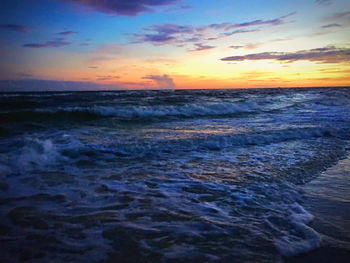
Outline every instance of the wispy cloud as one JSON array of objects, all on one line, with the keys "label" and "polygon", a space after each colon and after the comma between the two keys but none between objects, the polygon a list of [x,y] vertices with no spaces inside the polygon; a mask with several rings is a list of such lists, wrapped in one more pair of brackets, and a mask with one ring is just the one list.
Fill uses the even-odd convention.
[{"label": "wispy cloud", "polygon": [[296,12],[293,12],[286,15],[276,18],[268,20],[255,20],[236,24],[227,22],[219,24],[211,24],[207,26],[207,28],[220,29],[224,31],[228,31],[234,29],[249,27],[255,26],[268,25],[276,26],[279,25],[286,23],[286,19],[296,14]]},{"label": "wispy cloud", "polygon": [[[133,35],[139,39],[135,42],[150,42],[154,44],[178,43],[184,42],[184,36],[192,35],[195,34],[195,28],[188,26],[173,24],[159,24],[161,25],[156,25],[143,29],[149,33]],[[193,38],[186,40],[189,41]]]},{"label": "wispy cloud", "polygon": [[81,46],[89,46],[91,41],[91,40],[92,39],[88,38],[84,40],[85,41],[79,44]]},{"label": "wispy cloud", "polygon": [[255,49],[260,47],[264,45],[264,43],[249,43],[245,45],[245,49]]},{"label": "wispy cloud", "polygon": [[23,45],[23,47],[32,48],[43,48],[56,47],[54,48],[60,47],[67,46],[71,44],[70,42],[67,42],[67,40],[63,38],[57,38],[48,41],[44,43],[28,43]]},{"label": "wispy cloud", "polygon": [[184,5],[180,6],[180,9],[185,10],[193,9],[192,8],[192,7],[188,5]]},{"label": "wispy cloud", "polygon": [[343,12],[337,13],[330,17],[332,19],[340,19],[345,17],[350,16],[350,11],[345,11],[347,12]]},{"label": "wispy cloud", "polygon": [[274,60],[279,61],[292,62],[302,60],[315,61],[323,63],[327,63],[350,62],[350,48],[337,48],[333,46],[328,46],[328,47],[306,50],[299,51],[293,52],[269,52],[249,54],[242,56],[235,56],[227,57],[220,59],[223,61],[233,61],[256,60]]},{"label": "wispy cloud", "polygon": [[322,5],[327,5],[331,3],[333,1],[331,0],[315,0],[316,3]]},{"label": "wispy cloud", "polygon": [[341,25],[336,23],[330,23],[332,24],[327,24],[322,26],[321,28],[325,28],[324,29],[328,28],[341,27]]},{"label": "wispy cloud", "polygon": [[192,7],[188,5],[181,5],[183,6],[176,7],[172,7],[164,11],[168,12],[172,12],[181,11],[188,10],[192,9]]},{"label": "wispy cloud", "polygon": [[135,16],[141,13],[145,12],[150,11],[155,7],[164,6],[172,4],[181,1],[179,0],[121,0],[66,0],[62,0],[62,1],[75,3],[80,4],[93,9],[97,11],[109,14],[124,15],[131,16]]},{"label": "wispy cloud", "polygon": [[28,31],[28,27],[24,25],[14,24],[2,24],[1,26],[0,24],[0,28],[12,31],[23,33],[27,33]]},{"label": "wispy cloud", "polygon": [[150,43],[154,45],[159,45],[170,44],[178,47],[182,47],[189,43],[200,42],[204,37],[201,32],[197,32],[196,28],[190,26],[186,26],[174,24],[162,24],[160,25],[155,25],[151,27],[145,28],[146,33],[140,34],[136,34],[132,35],[137,39],[131,43]]},{"label": "wispy cloud", "polygon": [[120,76],[104,75],[102,76],[97,76],[97,77],[96,79],[101,81],[114,80],[119,79],[120,77]]},{"label": "wispy cloud", "polygon": [[63,31],[56,34],[66,36],[69,35],[75,34],[78,32],[74,31]]},{"label": "wispy cloud", "polygon": [[18,76],[20,78],[24,78],[28,79],[29,78],[33,78],[34,77],[33,74],[21,72],[19,73],[17,73],[16,76]]},{"label": "wispy cloud", "polygon": [[148,75],[144,77],[143,78],[143,79],[147,79],[152,80],[156,83],[158,89],[175,89],[175,85],[173,79],[167,75],[165,74],[163,75]]},{"label": "wispy cloud", "polygon": [[249,33],[261,31],[258,29],[253,29],[249,30],[241,29],[237,29],[239,30],[235,30],[231,32],[226,32],[222,34],[225,34],[223,35],[230,36],[238,34]]},{"label": "wispy cloud", "polygon": [[215,46],[200,44],[202,43],[196,43],[195,45],[195,49],[189,51],[201,51],[215,48]]},{"label": "wispy cloud", "polygon": [[249,49],[254,49],[258,48],[267,44],[284,41],[288,41],[294,38],[290,37],[287,37],[285,38],[275,38],[268,40],[264,42],[253,42],[239,45],[235,45],[229,46],[229,48],[236,49],[242,49],[240,48]]},{"label": "wispy cloud", "polygon": [[295,14],[295,12],[276,18],[268,20],[257,20],[241,23],[232,23],[228,22],[217,24],[211,24],[197,27],[185,25],[173,24],[162,24],[150,26],[143,29],[144,33],[136,34],[132,35],[137,39],[132,43],[142,43],[147,42],[155,45],[172,44],[176,46],[182,46],[188,43],[208,41],[216,40],[220,38],[226,37],[239,34],[250,33],[256,32],[262,30],[259,28],[255,28],[258,26],[262,27],[264,25],[275,26],[283,24],[287,22],[287,19]]}]

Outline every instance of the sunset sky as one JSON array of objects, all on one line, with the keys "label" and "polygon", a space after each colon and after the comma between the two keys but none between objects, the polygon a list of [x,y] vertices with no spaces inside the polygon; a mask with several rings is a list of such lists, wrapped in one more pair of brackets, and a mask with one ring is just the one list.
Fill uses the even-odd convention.
[{"label": "sunset sky", "polygon": [[350,0],[286,0],[282,1],[240,0],[100,0],[0,0],[0,44],[1,48],[0,73],[0,90],[44,90],[49,86],[53,89],[154,89],[215,88],[345,86],[350,85]]}]

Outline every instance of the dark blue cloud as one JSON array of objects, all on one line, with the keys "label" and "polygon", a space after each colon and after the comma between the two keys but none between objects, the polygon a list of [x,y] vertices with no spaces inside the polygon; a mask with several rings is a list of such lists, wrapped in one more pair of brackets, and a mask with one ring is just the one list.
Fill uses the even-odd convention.
[{"label": "dark blue cloud", "polygon": [[[171,43],[180,44],[186,42],[192,42],[200,40],[195,37],[196,29],[192,27],[174,24],[162,24],[160,25],[155,25],[144,29],[147,31],[149,31],[149,33],[142,34],[138,34],[134,35],[139,39],[135,43],[150,42],[156,44],[164,44]],[[190,37],[183,37],[188,36]]]},{"label": "dark blue cloud", "polygon": [[330,28],[337,27],[341,27],[341,25],[336,23],[332,23],[332,24],[323,25],[322,28]]},{"label": "dark blue cloud", "polygon": [[0,24],[0,28],[13,31],[23,33],[27,33],[28,29],[28,27],[24,25],[14,24],[2,24],[1,26]]},{"label": "dark blue cloud", "polygon": [[39,48],[60,47],[67,46],[71,44],[71,43],[66,41],[66,39],[62,38],[55,38],[57,39],[50,40],[44,43],[28,43],[23,45],[23,47],[32,48]]},{"label": "dark blue cloud", "polygon": [[142,41],[147,42],[154,42],[158,43],[168,42],[176,39],[172,36],[167,34],[145,34],[143,37]]},{"label": "dark blue cloud", "polygon": [[140,13],[150,11],[151,8],[160,6],[164,6],[172,4],[182,0],[63,0],[61,1],[76,3],[84,5],[93,9],[104,13],[121,15],[134,16],[138,15]]},{"label": "dark blue cloud", "polygon": [[271,60],[291,62],[301,60],[316,61],[324,63],[328,63],[349,62],[350,60],[350,48],[337,48],[333,46],[315,49],[298,51],[294,52],[269,52],[249,54],[242,56],[233,56],[227,57],[220,59],[223,61],[233,61],[256,60]]},{"label": "dark blue cloud", "polygon": [[75,34],[78,32],[75,31],[63,31],[56,34],[64,36]]}]

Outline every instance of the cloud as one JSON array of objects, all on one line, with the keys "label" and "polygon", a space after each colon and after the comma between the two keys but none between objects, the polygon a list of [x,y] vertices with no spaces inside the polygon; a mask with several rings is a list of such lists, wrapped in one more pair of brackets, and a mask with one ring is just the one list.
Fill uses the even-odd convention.
[{"label": "cloud", "polygon": [[261,31],[258,29],[245,30],[243,29],[239,29],[237,30],[233,30],[235,31],[223,33],[224,35],[228,36],[237,35],[235,34],[249,33]]},{"label": "cloud", "polygon": [[119,79],[120,77],[120,76],[104,75],[102,76],[97,76],[97,80],[104,81],[108,80],[112,80]]},{"label": "cloud", "polygon": [[176,38],[170,35],[166,34],[154,34],[156,35],[149,34],[145,34],[143,39],[141,39],[145,42],[162,43],[164,43],[172,41],[176,39]]},{"label": "cloud", "polygon": [[119,85],[120,83],[123,87],[128,88],[146,88],[149,84],[150,83],[142,82],[119,82]]},{"label": "cloud", "polygon": [[19,72],[21,73],[17,73],[16,76],[20,78],[26,78],[26,79],[34,77],[33,76],[33,75],[29,73]]},{"label": "cloud", "polygon": [[13,31],[23,33],[27,33],[28,29],[28,27],[23,25],[15,24],[2,24],[1,26],[0,24],[0,28]]},{"label": "cloud", "polygon": [[235,56],[227,57],[220,59],[223,61],[233,61],[256,60],[271,60],[291,62],[302,60],[315,61],[325,63],[329,63],[350,62],[350,48],[337,48],[333,46],[328,46],[328,47],[306,50],[299,51],[293,52],[270,52],[258,53],[250,54],[242,56]]},{"label": "cloud", "polygon": [[187,5],[183,5],[179,7],[172,7],[164,11],[169,12],[184,11],[186,11],[192,9],[192,6]]},{"label": "cloud", "polygon": [[245,49],[255,49],[264,45],[264,43],[249,43],[245,45]]},{"label": "cloud", "polygon": [[[174,24],[159,24],[161,25],[156,25],[143,29],[151,33],[139,34],[134,35],[139,39],[135,43],[146,42],[150,42],[154,44],[178,43],[185,42],[184,35],[191,35],[195,34],[195,30],[193,27]],[[192,37],[186,41],[191,41],[191,38],[193,41],[198,40]]]},{"label": "cloud", "polygon": [[196,48],[192,50],[189,51],[201,51],[215,48],[215,46],[206,45],[199,43],[197,43],[195,44]]},{"label": "cloud", "polygon": [[345,17],[350,16],[350,11],[345,11],[347,12],[343,12],[337,13],[332,16],[331,15],[331,19],[340,19]]},{"label": "cloud", "polygon": [[141,13],[149,11],[154,7],[164,6],[172,4],[181,1],[179,0],[62,0],[62,1],[75,3],[79,4],[84,5],[97,11],[109,14],[124,15],[131,16],[135,16]]},{"label": "cloud", "polygon": [[285,23],[285,19],[292,16],[296,14],[296,12],[293,12],[286,15],[282,16],[281,17],[269,20],[256,20],[249,22],[237,24],[236,23],[235,28],[246,27],[250,26],[265,25],[274,25],[272,26],[280,25]]},{"label": "cloud", "polygon": [[188,10],[193,8],[189,5],[183,5],[179,7],[181,8],[180,9],[184,10]]},{"label": "cloud", "polygon": [[225,31],[228,31],[233,29],[249,27],[254,26],[266,25],[270,25],[274,26],[279,25],[286,23],[286,19],[296,14],[296,12],[293,12],[286,15],[276,18],[268,20],[255,20],[247,22],[235,24],[226,22],[225,23],[217,24],[211,24],[206,27],[216,29],[221,29]]},{"label": "cloud", "polygon": [[326,5],[330,4],[332,1],[333,0],[315,0],[315,1],[317,4]]},{"label": "cloud", "polygon": [[286,38],[276,38],[268,40],[264,42],[247,43],[243,45],[235,45],[229,46],[229,48],[236,49],[242,49],[240,48],[249,49],[255,49],[270,43],[285,41],[287,41],[292,39],[294,38],[288,37]]},{"label": "cloud", "polygon": [[21,79],[19,80],[0,80],[0,92],[18,92],[41,91],[90,91],[102,89],[122,89],[121,85],[115,85],[99,84],[91,82],[62,81],[52,80],[30,79]]},{"label": "cloud", "polygon": [[23,47],[32,48],[42,48],[57,47],[61,47],[66,46],[71,44],[71,43],[66,41],[66,39],[62,38],[57,38],[48,41],[44,43],[32,43],[24,44]]},{"label": "cloud", "polygon": [[79,44],[81,46],[89,46],[92,39],[90,38],[88,38],[84,40],[85,41]]},{"label": "cloud", "polygon": [[259,28],[248,29],[251,27],[266,25],[274,26],[286,23],[286,19],[295,14],[295,12],[276,18],[268,20],[256,20],[248,22],[236,24],[227,22],[219,24],[211,24],[197,27],[177,24],[162,24],[150,26],[142,29],[146,32],[132,35],[137,39],[131,43],[142,43],[146,42],[158,45],[171,44],[177,46],[183,46],[188,43],[199,42],[205,40],[209,40],[209,41],[238,34],[249,33],[260,31]]},{"label": "cloud", "polygon": [[57,33],[59,35],[67,36],[68,35],[76,34],[78,32],[74,31],[65,31]]},{"label": "cloud", "polygon": [[172,78],[165,74],[163,75],[148,75],[144,77],[143,78],[143,79],[147,79],[155,81],[156,84],[158,89],[175,89],[175,85]]},{"label": "cloud", "polygon": [[341,25],[336,23],[331,23],[333,24],[327,24],[322,26],[322,28],[328,28],[337,27],[341,27]]}]

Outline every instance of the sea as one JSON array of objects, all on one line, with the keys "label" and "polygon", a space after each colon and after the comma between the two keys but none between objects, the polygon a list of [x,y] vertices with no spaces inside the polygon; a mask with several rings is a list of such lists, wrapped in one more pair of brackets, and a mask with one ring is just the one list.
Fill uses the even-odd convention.
[{"label": "sea", "polygon": [[14,93],[0,93],[0,262],[141,262],[340,262],[350,262],[350,88],[294,88],[215,90],[180,90]]}]

